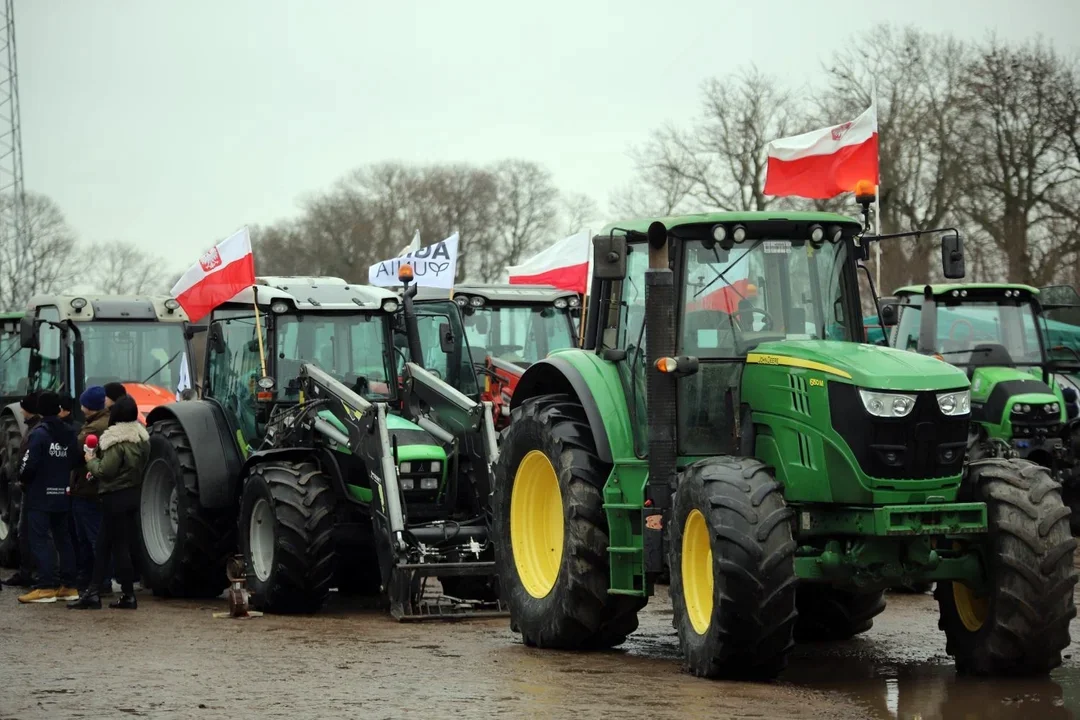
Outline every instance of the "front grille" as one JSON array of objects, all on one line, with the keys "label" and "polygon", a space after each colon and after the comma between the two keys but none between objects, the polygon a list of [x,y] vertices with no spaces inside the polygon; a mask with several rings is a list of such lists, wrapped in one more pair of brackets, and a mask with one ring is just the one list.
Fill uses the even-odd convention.
[{"label": "front grille", "polygon": [[903,418],[879,418],[867,412],[855,386],[836,382],[828,382],[832,427],[848,444],[863,471],[870,477],[886,479],[931,479],[959,475],[962,468],[968,433],[969,416],[951,417],[940,412],[936,397],[938,391],[917,393],[915,406],[909,415]]}]

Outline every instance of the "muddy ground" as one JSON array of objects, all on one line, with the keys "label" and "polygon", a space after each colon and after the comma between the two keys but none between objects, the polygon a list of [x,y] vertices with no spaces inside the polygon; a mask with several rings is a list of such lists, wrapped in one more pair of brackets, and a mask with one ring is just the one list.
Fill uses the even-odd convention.
[{"label": "muddy ground", "polygon": [[932,596],[891,595],[889,608],[868,634],[849,642],[800,647],[781,680],[773,684],[713,682],[690,677],[681,670],[667,597],[655,597],[642,616],[641,628],[621,650],[596,655],[527,650],[502,620],[400,625],[384,614],[335,599],[323,614],[310,617],[268,616],[244,620],[214,619],[211,613],[225,609],[225,602],[160,601],[142,593],[139,611],[67,611],[63,604],[19,606],[14,590],[0,592],[0,718],[235,718],[511,717],[576,718],[626,717],[665,718],[1031,718],[1046,719],[1080,717],[1080,642],[1074,642],[1064,666],[1048,681],[957,681],[936,627],[937,611]]}]

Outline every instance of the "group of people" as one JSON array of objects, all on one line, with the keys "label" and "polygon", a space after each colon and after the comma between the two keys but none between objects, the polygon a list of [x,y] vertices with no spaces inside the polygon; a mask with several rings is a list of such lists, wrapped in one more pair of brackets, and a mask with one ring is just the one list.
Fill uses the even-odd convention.
[{"label": "group of people", "polygon": [[22,603],[49,603],[67,599],[69,609],[101,609],[101,596],[112,594],[113,572],[121,587],[121,597],[108,606],[119,609],[136,609],[134,566],[131,552],[143,474],[149,454],[149,440],[135,401],[118,382],[87,388],[79,398],[83,420],[80,426],[74,420],[72,399],[50,391],[28,394],[20,403],[27,428],[14,470],[22,493],[19,522],[21,568],[2,584],[30,588],[17,599]]}]

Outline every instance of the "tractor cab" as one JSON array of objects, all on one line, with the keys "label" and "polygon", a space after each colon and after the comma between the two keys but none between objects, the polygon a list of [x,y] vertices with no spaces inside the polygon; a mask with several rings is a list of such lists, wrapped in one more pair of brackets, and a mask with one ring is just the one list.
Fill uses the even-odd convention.
[{"label": "tractor cab", "polygon": [[[1036,287],[1012,284],[947,284],[903,287],[896,291],[897,324],[893,335],[896,348],[934,356],[964,370],[971,380],[971,407],[974,429],[990,440],[999,440],[1015,449],[1019,455],[1049,467],[1057,467],[1064,458],[1062,436],[1067,418],[1067,401],[1054,374],[1058,365],[1080,366],[1074,351],[1070,357],[1053,360],[1048,345],[1051,333]],[[1067,399],[1075,406],[1077,400],[1074,390]],[[1053,330],[1055,337],[1063,336],[1061,328]]]},{"label": "tractor cab", "polygon": [[[544,285],[457,285],[453,292],[453,300],[460,312],[473,367],[481,381],[479,390],[481,399],[492,403],[497,428],[501,430],[509,422],[509,404],[518,381],[525,369],[553,352],[578,346],[576,327],[572,313],[580,308],[580,298],[576,293]],[[417,312],[432,312],[438,304],[447,302],[444,291],[421,289],[416,296]]]},{"label": "tractor cab", "polygon": [[26,395],[29,382],[28,371],[30,351],[22,346],[20,340],[20,322],[25,313],[13,312],[11,313],[0,313],[0,406],[5,406],[17,402]]}]

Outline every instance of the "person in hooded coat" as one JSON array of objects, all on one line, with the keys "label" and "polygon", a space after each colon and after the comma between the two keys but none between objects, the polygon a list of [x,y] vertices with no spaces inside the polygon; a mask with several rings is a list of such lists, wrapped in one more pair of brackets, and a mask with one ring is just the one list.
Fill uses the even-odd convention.
[{"label": "person in hooded coat", "polygon": [[110,408],[109,426],[99,439],[98,447],[84,455],[87,468],[97,486],[103,514],[102,523],[95,552],[95,562],[90,586],[76,601],[68,604],[69,609],[101,609],[100,594],[110,554],[122,589],[122,596],[109,607],[119,609],[137,609],[137,603],[134,593],[134,574],[130,546],[139,506],[144,469],[149,458],[150,444],[146,428],[138,421],[139,413],[135,400],[125,395],[116,400]]},{"label": "person in hooded coat", "polygon": [[[59,396],[53,392],[44,392],[38,398],[38,411],[42,419],[29,434],[26,452],[21,461],[19,479],[25,490],[24,500],[29,513],[30,544],[39,572],[39,580],[30,592],[17,598],[22,603],[50,603],[60,599],[78,598],[78,593],[74,589],[75,564],[69,525],[70,501],[68,492],[77,438],[72,427],[58,416],[60,409]],[[50,536],[60,560],[60,571],[56,574],[53,548],[49,542]]]}]

